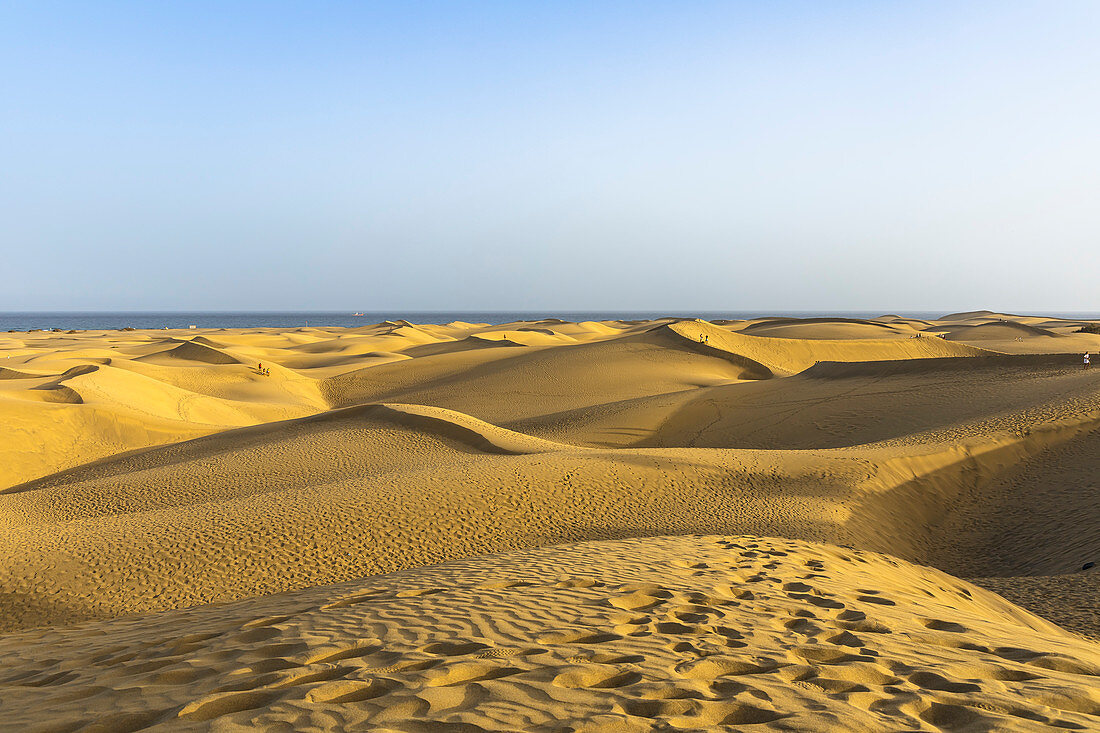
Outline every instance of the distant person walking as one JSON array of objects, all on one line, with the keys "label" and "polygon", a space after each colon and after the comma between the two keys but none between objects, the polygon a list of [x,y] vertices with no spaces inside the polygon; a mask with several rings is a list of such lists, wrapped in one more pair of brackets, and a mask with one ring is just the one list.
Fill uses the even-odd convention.
[{"label": "distant person walking", "polygon": [[1083,368],[1088,369],[1090,366],[1090,356],[1089,352],[1085,352],[1083,359]]}]

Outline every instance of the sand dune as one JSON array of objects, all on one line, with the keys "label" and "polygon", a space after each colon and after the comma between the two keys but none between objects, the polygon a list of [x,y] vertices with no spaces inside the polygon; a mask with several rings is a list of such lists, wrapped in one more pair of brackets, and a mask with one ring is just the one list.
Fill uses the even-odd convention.
[{"label": "sand dune", "polygon": [[912,328],[894,323],[856,319],[834,318],[791,319],[771,319],[750,323],[739,331],[747,335],[780,337],[798,339],[840,339],[844,340],[866,338],[875,339],[911,337],[915,332]]},{"label": "sand dune", "polygon": [[1061,415],[1082,419],[1100,409],[1095,378],[1066,357],[1033,357],[938,359],[890,362],[822,363],[788,379],[715,387],[703,390],[655,426],[653,433],[636,445],[792,449],[831,448],[885,442],[934,442],[1006,431],[1022,431],[1035,422]]},{"label": "sand dune", "polygon": [[821,361],[835,361],[850,362],[933,358],[988,355],[989,351],[971,346],[946,342],[936,338],[874,339],[798,339],[748,335],[723,329],[702,321],[681,321],[658,329],[664,329],[706,349],[722,352],[757,366],[748,378],[766,378],[770,376],[787,376],[798,373]]},{"label": "sand dune", "polygon": [[1021,323],[1003,322],[953,327],[945,331],[943,337],[950,340],[973,341],[1002,340],[1041,337],[1053,337],[1057,335],[1049,330]]},{"label": "sand dune", "polygon": [[32,379],[36,377],[36,375],[30,374],[16,370],[7,368],[0,368],[0,379],[6,380],[11,379]]},{"label": "sand dune", "polygon": [[1014,317],[988,310],[978,310],[974,311],[970,311],[947,314],[939,317],[938,321],[969,321],[973,320],[982,321],[988,321],[995,320],[1000,321],[1007,320]]},{"label": "sand dune", "polygon": [[482,348],[424,355],[407,364],[393,364],[349,373],[327,380],[322,387],[333,406],[372,402],[403,402],[435,405],[464,412],[492,422],[496,422],[653,394],[661,394],[742,379],[745,369],[725,352],[714,350],[703,352],[682,338],[669,339],[643,329],[634,329],[614,338],[601,338],[558,348],[530,347]]},{"label": "sand dune", "polygon": [[[1100,349],[1100,336],[1076,333],[1078,322],[972,311],[929,323],[904,319],[763,319],[718,323],[690,320],[419,325],[399,320],[356,328],[0,334],[0,630],[0,700],[12,726],[69,731],[95,719],[105,730],[297,728],[407,730],[618,730],[750,728],[793,730],[995,730],[1100,727],[1100,647],[1075,632],[1100,636],[1100,570],[1100,515],[1094,505],[1100,434],[1100,370],[1082,369],[1080,351]],[[1009,602],[940,570],[993,588]]]},{"label": "sand dune", "polygon": [[138,358],[146,360],[170,358],[209,364],[231,364],[240,363],[240,360],[218,349],[193,341],[184,341],[178,345],[161,352]]},{"label": "sand dune", "polygon": [[131,730],[160,725],[176,730],[218,729],[603,731],[694,730],[983,730],[1092,729],[1100,708],[1100,645],[1088,644],[985,591],[934,570],[911,566],[883,556],[819,545],[741,536],[692,536],[573,545],[480,558],[242,603],[0,638],[7,724],[36,730],[46,709],[56,730],[94,720],[107,729]]}]

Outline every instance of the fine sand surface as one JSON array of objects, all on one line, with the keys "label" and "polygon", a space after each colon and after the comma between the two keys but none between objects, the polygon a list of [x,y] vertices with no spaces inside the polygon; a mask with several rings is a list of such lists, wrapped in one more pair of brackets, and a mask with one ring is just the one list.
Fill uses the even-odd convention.
[{"label": "fine sand surface", "polygon": [[583,543],[496,555],[242,602],[0,637],[6,724],[34,729],[47,709],[53,730],[68,730],[94,719],[103,730],[190,730],[601,731],[728,729],[810,731],[1095,729],[1100,708],[1100,645],[1086,642],[967,582],[881,555],[789,540],[697,535]]},{"label": "fine sand surface", "polygon": [[1083,322],[980,312],[927,321],[887,316],[874,320],[773,318],[717,323],[686,321],[420,325],[399,321],[356,328],[0,333],[0,631],[0,710],[17,729],[52,731],[165,729],[550,730],[752,729],[805,730],[1100,730],[1100,644],[1100,570],[1081,569],[1100,557],[1100,367],[1083,369],[1081,353],[1100,349],[1100,336],[1077,332]]}]

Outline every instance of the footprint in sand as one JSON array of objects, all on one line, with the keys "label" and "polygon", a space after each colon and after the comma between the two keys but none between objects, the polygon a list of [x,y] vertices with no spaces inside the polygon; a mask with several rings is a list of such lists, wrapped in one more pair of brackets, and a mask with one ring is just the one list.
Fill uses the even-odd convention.
[{"label": "footprint in sand", "polygon": [[468,642],[457,641],[453,642],[436,642],[419,648],[420,651],[430,654],[445,656],[451,656],[468,655],[477,652],[482,652],[490,648],[488,645],[477,642]]},{"label": "footprint in sand", "polygon": [[401,686],[397,681],[383,678],[375,678],[367,680],[342,680],[322,685],[312,689],[306,694],[306,700],[310,702],[325,703],[346,703],[359,702],[374,699],[389,693]]},{"label": "footprint in sand", "polygon": [[426,677],[426,685],[434,687],[449,686],[496,679],[522,673],[522,669],[488,661],[477,661],[457,662],[435,670]]},{"label": "footprint in sand", "polygon": [[271,704],[283,694],[279,692],[268,690],[251,690],[253,691],[216,693],[204,696],[184,706],[178,713],[178,717],[190,720],[203,721],[209,720],[229,714],[263,707]]},{"label": "footprint in sand", "polygon": [[383,646],[380,641],[373,639],[369,640],[361,640],[355,644],[347,646],[336,645],[315,650],[307,660],[306,664],[314,664],[361,658],[377,654],[383,650]]},{"label": "footprint in sand", "polygon": [[590,630],[563,630],[547,632],[540,634],[536,637],[538,642],[542,644],[583,644],[604,643],[621,639],[622,635],[602,632],[594,632]]},{"label": "footprint in sand", "polygon": [[770,672],[780,667],[780,663],[764,658],[744,658],[721,655],[715,655],[680,663],[673,668],[677,675],[691,679],[709,680],[728,675],[736,676],[761,674]]},{"label": "footprint in sand", "polygon": [[599,666],[580,666],[566,669],[553,678],[553,684],[565,688],[574,689],[578,688],[609,689],[623,687],[634,684],[642,680],[642,674],[632,670],[617,670]]}]

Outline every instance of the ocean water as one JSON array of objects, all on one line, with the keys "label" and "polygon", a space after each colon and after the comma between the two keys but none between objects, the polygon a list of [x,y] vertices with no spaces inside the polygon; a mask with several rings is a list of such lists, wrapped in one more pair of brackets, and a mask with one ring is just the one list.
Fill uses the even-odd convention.
[{"label": "ocean water", "polygon": [[[388,320],[407,320],[414,323],[441,324],[456,321],[497,324],[555,318],[571,321],[598,320],[639,320],[666,317],[702,318],[708,320],[757,318],[767,316],[808,318],[821,317],[874,318],[885,313],[862,311],[673,311],[377,311],[355,315],[351,312],[14,312],[0,313],[0,332],[37,329],[90,330],[187,328],[192,325],[202,328],[292,328],[305,326],[324,327],[360,327]],[[933,319],[945,315],[948,311],[903,311],[892,314],[912,318]],[[1060,317],[1083,319],[1100,319],[1100,313],[1059,313]]]}]

